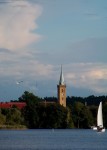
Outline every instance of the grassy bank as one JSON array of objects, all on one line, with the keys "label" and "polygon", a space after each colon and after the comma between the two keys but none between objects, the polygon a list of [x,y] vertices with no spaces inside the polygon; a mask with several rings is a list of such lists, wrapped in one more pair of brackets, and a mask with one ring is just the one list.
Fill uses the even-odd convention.
[{"label": "grassy bank", "polygon": [[28,128],[24,125],[0,125],[0,129],[26,129]]}]

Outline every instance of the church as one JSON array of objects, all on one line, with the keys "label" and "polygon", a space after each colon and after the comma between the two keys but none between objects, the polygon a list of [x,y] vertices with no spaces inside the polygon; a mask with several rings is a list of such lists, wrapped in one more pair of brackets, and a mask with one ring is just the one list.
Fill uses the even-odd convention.
[{"label": "church", "polygon": [[60,75],[59,84],[57,86],[57,93],[58,103],[63,106],[66,107],[66,85],[64,79],[62,68],[62,65],[61,67],[61,71]]}]

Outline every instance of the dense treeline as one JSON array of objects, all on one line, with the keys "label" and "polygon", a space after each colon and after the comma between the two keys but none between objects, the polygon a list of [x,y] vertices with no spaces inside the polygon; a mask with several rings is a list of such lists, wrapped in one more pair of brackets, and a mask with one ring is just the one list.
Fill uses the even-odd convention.
[{"label": "dense treeline", "polygon": [[98,106],[101,100],[103,103],[107,102],[107,96],[96,96],[92,95],[90,96],[82,98],[84,97],[73,97],[75,96],[69,97],[68,95],[67,100],[67,104],[69,104],[67,105],[72,104],[76,102],[80,102],[84,104],[87,104],[89,106],[93,105]]},{"label": "dense treeline", "polygon": [[46,97],[43,99],[36,96],[32,93],[25,91],[21,97],[20,96],[18,102],[26,102],[26,107],[21,110],[17,109],[19,108],[14,107],[7,109],[0,109],[0,126],[8,125],[15,126],[19,125],[25,126],[28,128],[89,128],[94,125],[96,125],[96,120],[98,105],[100,101],[103,101],[103,109],[104,125],[107,129],[107,97],[105,96],[101,96],[97,97],[93,96],[93,95],[86,98],[78,97],[67,97],[67,107],[65,108],[57,103],[57,98],[53,97]]},{"label": "dense treeline", "polygon": [[[96,96],[92,95],[90,96],[82,98],[84,97],[79,97],[71,96],[73,97],[67,96],[66,101],[67,101],[67,105],[71,105],[70,104],[72,105],[76,102],[80,102],[84,104],[87,104],[89,106],[93,105],[98,106],[101,100],[102,102],[103,100],[103,103],[107,102],[107,96]],[[55,97],[45,97],[44,99],[47,101],[52,101],[56,102],[57,100],[57,98]]]},{"label": "dense treeline", "polygon": [[23,116],[21,111],[17,108],[15,107],[11,107],[13,108],[7,108],[9,109],[3,108],[1,108],[0,111],[0,128],[14,128],[12,127],[17,128],[25,128],[24,116]]}]

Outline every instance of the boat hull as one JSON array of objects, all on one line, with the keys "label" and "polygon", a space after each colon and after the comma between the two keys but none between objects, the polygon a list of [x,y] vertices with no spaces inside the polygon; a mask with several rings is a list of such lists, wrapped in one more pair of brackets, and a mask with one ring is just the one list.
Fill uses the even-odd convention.
[{"label": "boat hull", "polygon": [[98,126],[97,131],[100,132],[105,132],[105,128],[99,128]]}]

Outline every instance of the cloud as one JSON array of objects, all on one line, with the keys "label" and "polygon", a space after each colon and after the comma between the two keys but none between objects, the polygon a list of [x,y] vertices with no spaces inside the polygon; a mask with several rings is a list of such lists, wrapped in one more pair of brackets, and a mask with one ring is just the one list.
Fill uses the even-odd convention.
[{"label": "cloud", "polygon": [[107,63],[73,63],[75,64],[71,64],[67,66],[67,71],[68,69],[73,70],[68,72],[67,72],[65,77],[67,81],[66,81],[68,85],[68,86],[72,86],[76,88],[81,88],[89,90],[94,91],[94,93],[102,93],[100,94],[105,93],[106,95],[107,91],[106,87],[107,83],[107,67],[106,69]]},{"label": "cloud", "polygon": [[0,55],[0,77],[7,77],[7,79],[10,77],[16,79],[14,78],[18,79],[16,78],[22,79],[26,79],[28,78],[34,80],[36,78],[43,79],[41,78],[48,79],[51,77],[53,69],[53,66],[49,64],[45,64],[40,62],[41,61],[35,60],[32,56],[31,54],[31,57],[28,53],[28,55],[23,55],[21,56],[14,53],[5,53],[5,52]]},{"label": "cloud", "polygon": [[[36,21],[39,16],[40,16],[42,12],[42,7],[39,5],[29,3],[31,2],[23,1],[13,1],[13,2],[7,5],[4,5],[0,6],[0,47],[3,48],[12,50],[12,51],[26,47],[26,46],[32,44],[30,43],[36,42],[41,39],[41,35],[34,33],[34,30],[38,28]],[[24,5],[27,7],[18,7],[18,4],[19,5]],[[17,7],[15,7],[16,5]]]},{"label": "cloud", "polygon": [[0,48],[0,53],[10,53],[10,51],[8,49]]}]

